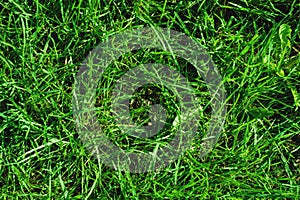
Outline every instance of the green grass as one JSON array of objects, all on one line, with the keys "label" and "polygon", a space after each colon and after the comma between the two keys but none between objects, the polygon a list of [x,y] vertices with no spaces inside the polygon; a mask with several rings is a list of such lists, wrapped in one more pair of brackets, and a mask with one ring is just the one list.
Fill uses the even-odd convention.
[{"label": "green grass", "polygon": [[[11,0],[0,3],[0,169],[0,199],[195,199],[249,199],[300,199],[300,114],[300,5],[298,1],[269,0],[265,1],[208,0],[198,1],[166,1],[161,3],[153,1],[137,1],[133,4],[122,1],[57,1],[48,1],[36,0],[32,3]],[[80,140],[75,128],[72,110],[72,91],[75,78],[81,64],[90,51],[110,36],[128,29],[151,25],[174,29],[195,38],[211,55],[223,78],[227,94],[227,113],[224,129],[215,148],[203,159],[199,158],[199,140],[195,140],[193,147],[186,152],[176,161],[161,171],[142,174],[115,171],[92,157]],[[118,60],[113,68],[147,61],[171,63],[175,61],[162,54],[144,51],[133,53]],[[203,106],[209,100],[203,84],[200,79],[195,87],[203,97]],[[209,113],[205,113],[201,121],[202,129],[198,132],[205,130],[208,121]],[[108,117],[101,117],[101,121],[109,121]],[[106,101],[97,101],[101,105]],[[150,141],[150,146],[156,141]]]}]

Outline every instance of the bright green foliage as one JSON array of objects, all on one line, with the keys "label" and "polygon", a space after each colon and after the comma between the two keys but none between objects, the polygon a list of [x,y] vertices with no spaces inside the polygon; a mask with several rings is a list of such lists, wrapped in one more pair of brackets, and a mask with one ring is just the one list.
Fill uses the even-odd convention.
[{"label": "bright green foliage", "polygon": [[[0,199],[300,199],[300,117],[299,113],[300,101],[300,7],[299,0],[277,0],[269,1],[249,0],[210,0],[134,1],[116,0],[41,1],[4,0],[0,2]],[[72,92],[74,80],[81,63],[91,50],[110,36],[125,30],[144,26],[158,26],[170,28],[184,33],[195,39],[212,57],[222,76],[227,94],[227,114],[224,129],[215,148],[203,159],[199,158],[201,139],[207,128],[210,117],[209,96],[204,81],[193,73],[193,68],[183,60],[175,59],[164,52],[149,50],[134,52],[122,57],[110,66],[111,71],[107,72],[105,81],[99,84],[96,102],[99,114],[99,121],[106,130],[109,137],[118,144],[130,150],[153,150],[157,143],[166,141],[160,138],[150,139],[146,141],[132,139],[125,134],[119,134],[109,112],[109,93],[115,78],[134,65],[141,63],[156,62],[168,64],[175,68],[181,67],[182,72],[192,77],[190,81],[194,88],[198,91],[199,103],[203,108],[199,124],[200,128],[192,148],[186,152],[176,161],[162,171],[143,174],[134,174],[116,171],[107,167],[90,155],[83,145],[76,132],[72,110]]]}]

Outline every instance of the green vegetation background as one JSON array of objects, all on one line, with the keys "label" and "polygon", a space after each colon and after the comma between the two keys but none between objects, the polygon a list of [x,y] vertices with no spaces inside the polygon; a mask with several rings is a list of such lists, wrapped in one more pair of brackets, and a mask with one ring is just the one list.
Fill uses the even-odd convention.
[{"label": "green vegetation background", "polygon": [[[300,22],[300,1],[266,0],[262,1],[212,0],[190,1],[97,1],[93,0],[63,1],[16,1],[0,1],[0,173],[0,199],[186,199],[226,199],[235,198],[252,199],[257,198],[274,199],[279,198],[300,199],[300,146],[300,119],[299,115],[300,99]],[[151,25],[170,28],[184,33],[195,38],[211,55],[223,78],[226,87],[228,111],[224,130],[214,150],[203,159],[198,159],[197,148],[201,144],[196,142],[195,147],[184,154],[175,162],[162,171],[142,174],[115,171],[105,166],[92,157],[82,144],[76,132],[72,114],[72,89],[75,77],[81,63],[92,49],[112,35],[127,29]]]}]

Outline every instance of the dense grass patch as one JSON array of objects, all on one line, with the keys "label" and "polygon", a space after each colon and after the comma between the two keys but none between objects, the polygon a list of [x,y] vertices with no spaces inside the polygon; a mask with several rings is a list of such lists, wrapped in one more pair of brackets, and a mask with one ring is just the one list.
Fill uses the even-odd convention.
[{"label": "dense grass patch", "polygon": [[[130,3],[123,1],[48,1],[36,0],[30,3],[26,1],[4,1],[0,3],[0,144],[0,199],[144,199],[261,198],[272,199],[277,198],[300,199],[300,146],[300,52],[300,5],[298,1],[238,1],[234,0],[170,1],[159,2],[151,1],[137,1]],[[90,155],[81,142],[75,129],[72,110],[72,91],[75,77],[82,62],[91,50],[110,36],[125,30],[144,26],[157,26],[174,29],[195,38],[212,57],[222,76],[227,93],[227,114],[224,129],[215,148],[203,159],[199,158],[199,141],[195,140],[193,147],[182,155],[178,160],[160,172],[138,174],[116,171],[107,167]],[[115,70],[119,67],[142,62],[152,62],[171,63],[175,61],[162,54],[158,54],[152,51],[136,52],[121,58],[111,68]],[[204,83],[191,73],[192,69],[190,65],[182,60],[178,59],[182,67],[182,72],[186,72],[193,82],[198,82],[194,87],[198,91],[204,107],[209,99]],[[201,126],[205,131],[209,118],[209,106],[202,117]],[[99,93],[97,101],[100,109],[105,102]],[[109,121],[109,118],[98,117],[100,121]]]}]

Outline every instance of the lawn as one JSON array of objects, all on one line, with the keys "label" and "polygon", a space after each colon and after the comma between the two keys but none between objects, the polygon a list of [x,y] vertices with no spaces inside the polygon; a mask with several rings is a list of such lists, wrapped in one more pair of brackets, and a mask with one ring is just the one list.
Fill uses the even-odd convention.
[{"label": "lawn", "polygon": [[[300,199],[300,15],[300,3],[296,0],[259,0],[241,1],[234,0],[164,1],[104,1],[88,0],[69,1],[65,0],[55,1],[36,0],[32,1],[5,0],[0,2],[0,187],[0,199]],[[206,133],[211,115],[210,96],[203,79],[187,61],[156,49],[144,49],[124,54],[108,67],[104,78],[98,85],[95,101],[98,119],[108,138],[121,148],[130,151],[153,151],[158,143],[170,142],[161,138],[173,138],[172,123],[178,114],[176,95],[166,88],[162,89],[154,86],[142,88],[133,95],[140,97],[151,96],[153,102],[161,104],[167,109],[168,120],[163,130],[157,137],[148,139],[134,138],[117,131],[117,126],[110,114],[110,107],[112,84],[128,70],[141,63],[161,63],[172,66],[183,74],[193,86],[203,110],[200,114],[199,126],[191,147],[182,153],[177,159],[160,170],[141,173],[135,173],[113,169],[92,155],[81,139],[76,126],[72,101],[75,81],[84,60],[93,49],[113,36],[123,32],[143,27],[158,27],[172,29],[185,34],[201,45],[211,57],[222,78],[226,94],[226,111],[225,122],[217,142],[212,151],[204,157],[198,154],[201,149],[201,139]],[[135,123],[149,123],[142,114],[145,113],[143,102],[134,99],[131,103]]]}]

